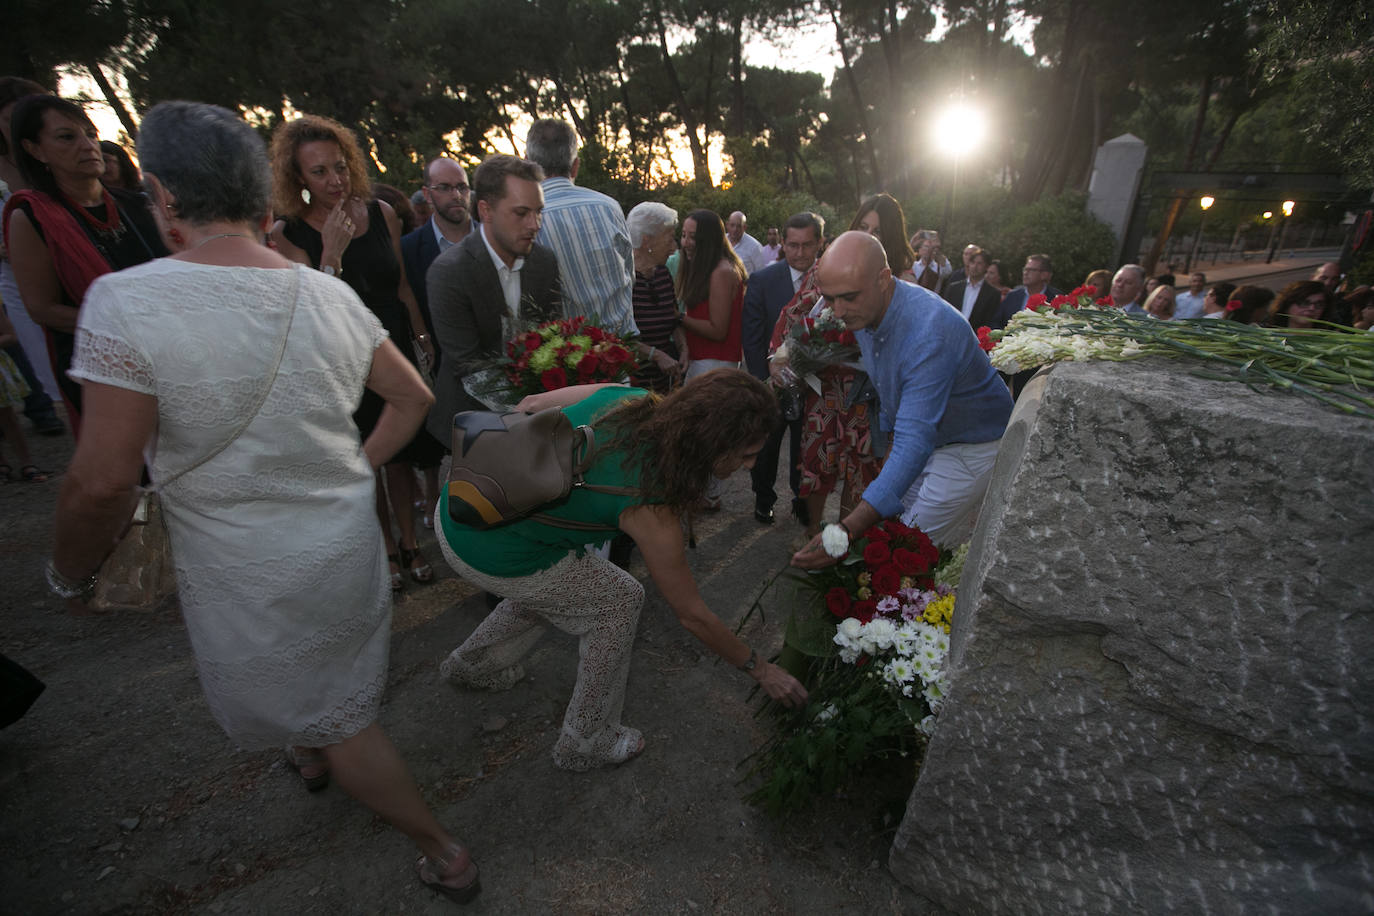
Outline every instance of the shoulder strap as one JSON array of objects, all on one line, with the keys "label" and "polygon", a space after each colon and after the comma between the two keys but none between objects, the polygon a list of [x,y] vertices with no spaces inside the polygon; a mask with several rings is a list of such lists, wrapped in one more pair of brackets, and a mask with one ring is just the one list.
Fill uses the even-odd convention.
[{"label": "shoulder strap", "polygon": [[175,473],[154,488],[160,491],[176,480],[214,458],[222,452],[240,436],[257,416],[275,383],[287,344],[299,297],[301,271],[307,269],[300,265],[293,265],[292,276],[291,304],[286,327],[280,338],[271,373],[251,410],[231,435],[210,452],[192,464]]}]

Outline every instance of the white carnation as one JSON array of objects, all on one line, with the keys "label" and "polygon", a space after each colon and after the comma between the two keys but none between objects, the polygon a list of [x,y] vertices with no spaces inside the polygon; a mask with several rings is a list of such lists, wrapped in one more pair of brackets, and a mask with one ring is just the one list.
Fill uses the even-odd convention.
[{"label": "white carnation", "polygon": [[822,545],[827,555],[838,558],[844,556],[848,553],[850,540],[848,532],[842,526],[831,524],[825,527],[822,533]]},{"label": "white carnation", "polygon": [[892,647],[897,634],[897,628],[892,621],[882,618],[876,618],[868,623],[864,629],[866,639],[872,641],[878,649],[888,649]]}]

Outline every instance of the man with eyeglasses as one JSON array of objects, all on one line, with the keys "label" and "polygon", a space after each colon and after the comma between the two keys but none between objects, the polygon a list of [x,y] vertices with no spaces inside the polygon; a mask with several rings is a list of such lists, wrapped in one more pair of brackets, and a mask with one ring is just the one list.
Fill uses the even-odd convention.
[{"label": "man with eyeglasses", "polygon": [[426,164],[423,194],[433,212],[430,219],[402,238],[401,247],[406,276],[415,295],[431,339],[436,342],[436,368],[440,357],[428,302],[426,279],[430,266],[441,253],[466,238],[472,229],[469,201],[470,188],[464,168],[452,159],[438,158]]},{"label": "man with eyeglasses", "polygon": [[1051,258],[1046,254],[1032,254],[1027,259],[1022,271],[1022,284],[1010,291],[1003,300],[1000,308],[988,326],[993,329],[1004,328],[1013,314],[1026,307],[1031,296],[1044,295],[1048,301],[1062,294],[1050,284],[1053,276]]}]

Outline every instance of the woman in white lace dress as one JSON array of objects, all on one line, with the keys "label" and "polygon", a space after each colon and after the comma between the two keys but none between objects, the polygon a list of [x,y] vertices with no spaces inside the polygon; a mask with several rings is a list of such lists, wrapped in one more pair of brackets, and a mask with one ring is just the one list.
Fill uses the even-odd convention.
[{"label": "woman in white lace dress", "polygon": [[[267,224],[268,168],[263,143],[246,124],[222,108],[181,102],[158,105],[144,118],[138,150],[171,257],[100,278],[88,291],[80,317],[73,373],[83,384],[88,421],[59,497],[56,550],[47,570],[51,588],[62,597],[80,596],[92,586],[99,565],[126,518],[145,457],[161,494],[176,568],[179,597],[210,710],[235,743],[245,750],[287,746],[303,776],[317,787],[330,774],[341,787],[411,837],[422,851],[421,880],[460,900],[470,899],[479,888],[476,864],[434,819],[394,747],[375,721],[387,672],[391,603],[382,539],[373,514],[374,472],[413,435],[433,399],[419,376],[353,292],[338,280],[293,264],[259,243]],[[366,386],[387,401],[377,426],[362,444],[351,419]]]}]

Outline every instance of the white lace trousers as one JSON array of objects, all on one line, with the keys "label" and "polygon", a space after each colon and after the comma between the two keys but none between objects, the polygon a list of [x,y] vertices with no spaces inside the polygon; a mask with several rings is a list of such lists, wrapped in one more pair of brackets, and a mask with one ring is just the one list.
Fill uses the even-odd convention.
[{"label": "white lace trousers", "polygon": [[580,638],[578,676],[553,756],[561,767],[580,770],[615,760],[617,743],[636,742],[638,735],[620,724],[633,641],[644,597],[643,585],[631,575],[602,558],[591,555],[566,557],[550,568],[530,576],[506,578],[487,575],[463,563],[442,536],[438,540],[447,562],[469,583],[504,598],[446,662],[460,680],[481,684],[518,663],[541,637],[545,623]]}]

